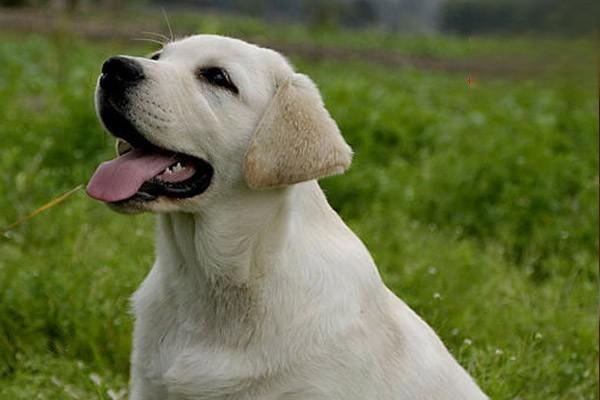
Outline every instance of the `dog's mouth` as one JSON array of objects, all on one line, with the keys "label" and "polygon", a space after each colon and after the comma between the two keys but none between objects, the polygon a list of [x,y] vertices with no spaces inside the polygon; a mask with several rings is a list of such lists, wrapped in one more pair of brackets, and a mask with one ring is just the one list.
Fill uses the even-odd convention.
[{"label": "dog's mouth", "polygon": [[213,173],[213,169],[209,163],[199,158],[161,148],[152,144],[134,128],[130,122],[113,109],[112,112],[101,112],[101,118],[110,132],[117,137],[118,158],[104,162],[99,166],[88,184],[86,191],[92,198],[109,203],[119,203],[132,200],[143,201],[152,201],[161,196],[178,199],[189,198],[203,193],[209,186]]}]

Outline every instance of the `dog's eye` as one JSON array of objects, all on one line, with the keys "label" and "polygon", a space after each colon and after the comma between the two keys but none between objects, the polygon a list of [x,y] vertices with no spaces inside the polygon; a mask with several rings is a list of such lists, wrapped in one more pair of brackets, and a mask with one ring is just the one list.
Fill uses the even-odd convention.
[{"label": "dog's eye", "polygon": [[153,54],[150,58],[150,59],[155,60],[159,60],[161,53],[160,52]]},{"label": "dog's eye", "polygon": [[217,67],[199,68],[198,76],[213,85],[217,86],[222,87],[236,94],[238,93],[238,89],[231,81],[226,71]]}]

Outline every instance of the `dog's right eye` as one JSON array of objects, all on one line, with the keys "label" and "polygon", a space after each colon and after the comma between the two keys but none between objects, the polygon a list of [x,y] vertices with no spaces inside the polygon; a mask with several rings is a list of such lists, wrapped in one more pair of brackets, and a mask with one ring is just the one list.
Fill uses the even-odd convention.
[{"label": "dog's right eye", "polygon": [[200,68],[197,72],[197,76],[205,80],[211,84],[217,86],[221,87],[235,94],[238,94],[238,89],[233,83],[230,78],[228,74],[224,69],[217,67],[209,67],[205,68]]},{"label": "dog's right eye", "polygon": [[161,54],[162,53],[158,52],[154,54],[149,58],[156,61],[157,60],[159,60]]}]

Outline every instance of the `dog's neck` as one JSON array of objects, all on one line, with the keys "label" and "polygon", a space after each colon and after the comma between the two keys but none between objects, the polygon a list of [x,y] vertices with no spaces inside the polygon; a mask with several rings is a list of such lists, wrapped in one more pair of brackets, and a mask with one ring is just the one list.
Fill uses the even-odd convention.
[{"label": "dog's neck", "polygon": [[[260,243],[265,235],[276,235],[284,232],[274,233],[279,229],[285,232],[287,218],[277,218],[279,213],[290,213],[290,189],[256,192],[250,196],[232,196],[228,199],[222,199],[196,213],[175,213],[161,214],[159,218],[158,259],[177,260],[181,269],[178,273],[184,272],[188,278],[199,284],[213,285],[222,282],[234,286],[246,285],[254,273],[258,272],[251,264],[256,252],[260,250]],[[272,224],[275,220],[279,221],[279,227]]]},{"label": "dog's neck", "polygon": [[[345,227],[337,215],[330,207],[317,183],[313,181],[292,186],[288,188],[255,192],[251,195],[231,196],[231,200],[220,201],[196,214],[173,213],[159,215],[157,262],[161,267],[162,279],[172,292],[171,297],[194,298],[205,315],[221,316],[223,321],[242,320],[256,317],[255,309],[269,307],[260,303],[266,289],[283,293],[290,290],[298,290],[293,286],[308,273],[290,267],[289,251],[302,251],[309,246],[317,253],[323,239],[316,240],[317,235],[306,233],[308,229],[316,229],[322,224]],[[317,263],[304,268],[322,268]],[[242,198],[243,202],[234,200]]]}]

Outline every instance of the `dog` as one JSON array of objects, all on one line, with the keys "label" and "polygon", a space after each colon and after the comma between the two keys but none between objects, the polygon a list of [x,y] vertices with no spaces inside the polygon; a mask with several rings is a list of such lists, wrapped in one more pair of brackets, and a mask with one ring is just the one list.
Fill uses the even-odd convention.
[{"label": "dog", "polygon": [[103,64],[95,95],[96,111],[105,129],[117,138],[117,158],[100,165],[87,186],[88,195],[123,213],[157,212],[156,262],[131,300],[135,319],[131,365],[130,400],[220,399],[237,400],[296,400],[487,399],[466,371],[456,362],[430,327],[385,286],[367,249],[330,206],[316,180],[346,171],[353,154],[327,110],[315,84],[306,76],[297,72],[280,53],[235,39],[213,35],[196,35],[172,42],[150,57],[113,56]]}]

